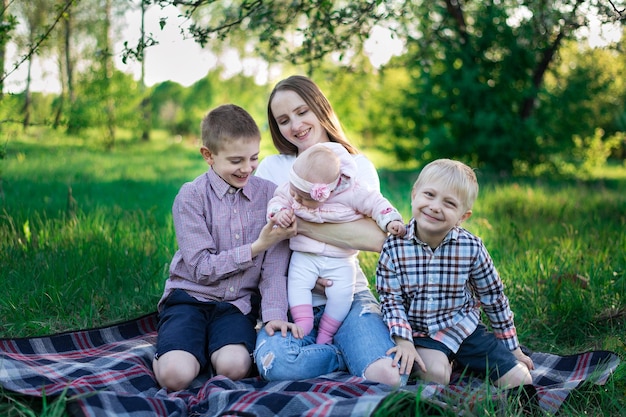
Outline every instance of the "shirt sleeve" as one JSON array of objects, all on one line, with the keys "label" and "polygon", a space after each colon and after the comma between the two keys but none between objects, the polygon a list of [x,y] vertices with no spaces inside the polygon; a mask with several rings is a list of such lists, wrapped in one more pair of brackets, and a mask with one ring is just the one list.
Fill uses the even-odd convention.
[{"label": "shirt sleeve", "polygon": [[267,210],[267,216],[268,220],[276,213],[283,209],[290,208],[291,206],[292,198],[289,192],[289,184],[283,184],[277,188],[273,196],[268,203]]},{"label": "shirt sleeve", "polygon": [[511,351],[520,346],[519,344],[513,318],[513,312],[511,311],[509,301],[504,292],[504,286],[490,256],[485,247],[481,244],[472,269],[471,283],[486,315],[490,322],[493,331],[497,338],[503,341]]},{"label": "shirt sleeve", "polygon": [[259,283],[259,289],[261,297],[261,320],[265,323],[274,320],[278,320],[287,321],[288,300],[287,293],[287,276],[289,261],[291,253],[288,240],[284,240],[276,244],[266,251],[261,270],[261,275]]},{"label": "shirt sleeve", "polygon": [[387,242],[383,247],[377,266],[376,275],[376,287],[379,297],[384,321],[387,325],[390,331],[391,336],[398,336],[409,341],[413,342],[412,330],[404,307],[401,280],[395,269],[393,258],[390,254],[389,238]]},{"label": "shirt sleeve", "polygon": [[354,187],[354,197],[352,200],[353,208],[359,212],[374,219],[382,230],[386,232],[388,223],[395,220],[403,222],[401,214],[398,211],[380,192],[361,186],[359,181]]},{"label": "shirt sleeve", "polygon": [[183,186],[175,199],[173,207],[173,218],[179,250],[187,270],[187,274],[182,274],[185,278],[202,285],[210,285],[222,278],[245,270],[253,265],[251,248],[251,244],[244,244],[240,246],[218,252],[217,245],[208,225],[204,207],[205,201],[192,184],[188,183]]}]

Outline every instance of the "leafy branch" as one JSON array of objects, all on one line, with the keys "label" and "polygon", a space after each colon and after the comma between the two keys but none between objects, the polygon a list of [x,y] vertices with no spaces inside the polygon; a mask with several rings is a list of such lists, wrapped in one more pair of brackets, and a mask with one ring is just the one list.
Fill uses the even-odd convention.
[{"label": "leafy branch", "polygon": [[67,0],[63,6],[59,8],[59,11],[53,21],[46,29],[43,33],[38,36],[34,43],[28,46],[28,52],[19,59],[14,65],[12,69],[5,73],[0,78],[0,83],[13,73],[25,62],[38,52],[40,47],[48,38],[58,23],[66,16],[67,12],[77,0]]},{"label": "leafy branch", "polygon": [[618,15],[618,20],[626,20],[626,15],[625,17],[626,9],[626,8],[619,10],[612,0],[608,0],[609,4],[611,5],[613,9]]},{"label": "leafy branch", "polygon": [[[256,0],[241,0],[237,2],[226,2],[215,0],[143,0],[161,7],[172,6],[182,7],[181,16],[192,22],[187,29],[180,29],[183,35],[187,34],[203,47],[212,40],[223,41],[228,40],[233,41],[242,35],[245,42],[256,38],[255,48],[258,55],[269,61],[285,60],[297,64],[305,63],[312,64],[332,52],[342,53],[362,46],[362,41],[368,37],[371,29],[375,24],[393,16],[391,10],[398,6],[396,2],[380,0],[353,0],[339,3],[327,0],[296,0],[289,2],[283,2]],[[140,58],[144,48],[157,44],[150,36],[144,43],[140,41],[136,47],[130,48],[125,42],[124,59],[131,57]],[[303,41],[295,45],[288,40],[295,34]],[[165,21],[161,19],[161,29],[165,25]]]}]

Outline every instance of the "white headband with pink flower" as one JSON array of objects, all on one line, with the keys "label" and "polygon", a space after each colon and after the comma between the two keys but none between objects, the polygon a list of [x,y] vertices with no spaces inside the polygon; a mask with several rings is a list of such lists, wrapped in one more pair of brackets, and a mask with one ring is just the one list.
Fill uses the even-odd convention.
[{"label": "white headband with pink flower", "polygon": [[329,198],[331,193],[337,186],[340,180],[341,175],[334,181],[328,184],[318,183],[312,183],[302,178],[296,173],[292,167],[290,174],[290,182],[293,186],[302,191],[310,194],[312,199],[319,202],[324,202]]}]

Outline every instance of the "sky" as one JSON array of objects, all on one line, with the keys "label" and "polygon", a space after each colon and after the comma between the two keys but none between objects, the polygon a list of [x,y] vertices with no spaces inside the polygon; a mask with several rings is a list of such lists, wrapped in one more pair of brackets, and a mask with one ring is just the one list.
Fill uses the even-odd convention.
[{"label": "sky", "polygon": [[[145,21],[145,33],[150,34],[160,43],[146,50],[145,81],[148,86],[168,80],[177,82],[184,86],[188,86],[207,75],[206,74],[217,65],[218,57],[207,49],[203,49],[192,39],[184,39],[179,29],[187,24],[179,15],[179,11],[171,5],[163,9],[155,5],[147,10]],[[120,26],[125,26],[119,33],[114,53],[117,69],[133,74],[137,80],[140,75],[140,63],[128,60],[126,64],[122,63],[121,53],[125,39],[131,45],[135,45],[140,35],[140,11],[126,13],[125,22]],[[391,38],[389,31],[377,26],[372,33],[371,40],[364,46],[374,66],[379,66],[387,62],[392,56],[401,54],[403,49],[402,42]],[[247,59],[244,63],[234,51],[230,51],[219,58],[230,71],[225,77],[242,72],[247,75],[255,75],[259,84],[272,78],[271,70],[264,61]],[[32,82],[32,91],[60,92],[56,62],[51,59],[45,60],[36,56],[33,67]],[[5,80],[5,91],[10,92],[19,92],[24,90],[26,74],[25,63]],[[14,45],[9,44],[5,70],[10,70],[18,59]],[[168,19],[163,31],[159,26],[159,20],[164,17]]]},{"label": "sky", "polygon": [[[146,49],[146,72],[145,79],[148,86],[168,80],[177,82],[184,86],[188,86],[205,76],[218,62],[218,57],[207,49],[203,49],[192,39],[184,39],[180,31],[187,24],[179,15],[179,11],[173,6],[169,6],[164,9],[153,5],[147,11],[145,22],[147,34],[151,34],[160,44]],[[115,58],[117,69],[133,74],[137,80],[140,74],[140,63],[131,60],[126,64],[122,63],[121,53],[125,39],[133,46],[140,37],[140,10],[126,14],[119,31],[115,31],[118,35],[115,47]],[[391,38],[389,30],[376,26],[364,48],[369,55],[373,65],[377,67],[387,62],[392,56],[401,54],[403,50],[402,42]],[[267,64],[259,60],[248,59],[243,62],[233,50],[219,58],[230,73],[224,74],[225,77],[241,72],[247,75],[254,75],[259,83],[276,78],[279,74],[273,74]],[[33,67],[32,84],[32,91],[60,92],[56,61],[36,56]],[[601,32],[599,22],[593,22],[587,33],[590,47],[599,46],[609,41],[617,41],[622,34],[619,30]],[[20,92],[24,90],[26,74],[25,63],[5,80],[5,92]],[[5,70],[10,71],[19,57],[13,44],[9,43]],[[159,26],[159,18],[167,18],[167,23],[162,31]]]}]

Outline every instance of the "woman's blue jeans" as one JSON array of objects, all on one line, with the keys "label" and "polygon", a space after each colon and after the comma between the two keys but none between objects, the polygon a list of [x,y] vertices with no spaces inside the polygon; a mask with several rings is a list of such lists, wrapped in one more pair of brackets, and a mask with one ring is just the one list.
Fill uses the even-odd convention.
[{"label": "woman's blue jeans", "polygon": [[332,344],[315,344],[318,324],[325,306],[316,307],[314,311],[315,317],[313,331],[303,339],[295,339],[290,332],[284,338],[279,331],[270,337],[263,328],[258,334],[254,356],[260,375],[267,380],[295,380],[311,378],[337,371],[347,371],[353,375],[363,377],[368,366],[379,359],[387,357],[386,352],[395,345],[390,337],[388,328],[383,322],[379,304],[368,289],[355,294],[350,311],[335,335]]}]

